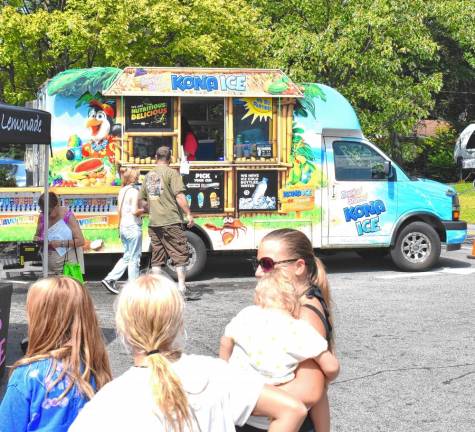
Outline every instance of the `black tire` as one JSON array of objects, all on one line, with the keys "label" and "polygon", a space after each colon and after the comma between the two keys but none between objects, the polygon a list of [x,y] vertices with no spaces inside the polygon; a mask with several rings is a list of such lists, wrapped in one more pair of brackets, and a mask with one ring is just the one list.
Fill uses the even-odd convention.
[{"label": "black tire", "polygon": [[[190,280],[197,276],[201,273],[205,266],[207,259],[207,252],[206,247],[202,239],[196,234],[192,232],[187,230],[185,233],[187,238],[189,251],[190,251],[190,256],[188,264],[186,267],[186,276],[187,280]],[[165,269],[170,276],[176,280],[177,278],[175,267],[169,260]]]},{"label": "black tire", "polygon": [[367,249],[360,249],[356,250],[357,254],[361,257],[367,260],[382,260],[388,255],[389,251],[387,248],[369,248]]},{"label": "black tire", "polygon": [[406,226],[399,232],[395,243],[390,252],[391,257],[395,265],[400,269],[404,271],[424,271],[433,267],[439,261],[441,250],[441,242],[437,233],[433,227],[423,222],[412,222]]}]

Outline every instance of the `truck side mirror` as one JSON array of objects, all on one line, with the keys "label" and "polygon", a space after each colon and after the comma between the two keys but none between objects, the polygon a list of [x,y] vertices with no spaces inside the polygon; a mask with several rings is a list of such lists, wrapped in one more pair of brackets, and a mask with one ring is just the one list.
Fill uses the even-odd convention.
[{"label": "truck side mirror", "polygon": [[383,170],[385,178],[389,178],[392,177],[392,172],[391,161],[386,160],[384,163]]}]

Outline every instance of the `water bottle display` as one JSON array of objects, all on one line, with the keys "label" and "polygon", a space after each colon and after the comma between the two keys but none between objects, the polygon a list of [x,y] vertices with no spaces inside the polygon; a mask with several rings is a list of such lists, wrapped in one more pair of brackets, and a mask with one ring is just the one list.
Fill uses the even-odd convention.
[{"label": "water bottle display", "polygon": [[275,210],[277,209],[277,172],[273,171],[241,171],[238,175],[238,188],[239,210],[250,210],[254,211],[258,210],[262,211]]}]

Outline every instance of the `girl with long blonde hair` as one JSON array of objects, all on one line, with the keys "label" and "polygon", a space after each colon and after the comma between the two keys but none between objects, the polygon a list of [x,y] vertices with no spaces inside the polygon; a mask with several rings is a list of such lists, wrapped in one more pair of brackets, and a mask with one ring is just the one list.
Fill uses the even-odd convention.
[{"label": "girl with long blonde hair", "polygon": [[66,431],[80,410],[89,399],[112,378],[108,358],[92,300],[86,288],[74,279],[66,277],[51,277],[35,282],[29,289],[26,302],[26,310],[28,325],[28,348],[25,356],[13,365],[6,393],[0,406],[0,431],[32,431],[43,430]]},{"label": "girl with long blonde hair", "polygon": [[118,431],[150,431],[187,432],[191,431],[228,432],[235,431],[235,424],[244,424],[253,411],[273,418],[270,431],[296,432],[306,413],[304,405],[284,392],[266,385],[257,374],[247,374],[231,367],[222,360],[205,356],[183,354],[184,336],[184,300],[176,284],[165,276],[145,275],[129,283],[122,289],[117,302],[116,319],[117,331],[132,352],[134,365],[121,376],[104,387],[82,411],[71,428],[70,432],[111,430]]}]

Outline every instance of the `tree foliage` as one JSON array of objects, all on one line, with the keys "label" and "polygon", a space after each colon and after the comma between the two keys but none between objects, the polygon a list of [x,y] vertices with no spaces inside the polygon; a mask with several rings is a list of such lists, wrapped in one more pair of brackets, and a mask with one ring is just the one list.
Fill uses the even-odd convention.
[{"label": "tree foliage", "polygon": [[295,81],[324,83],[336,88],[348,98],[356,109],[365,133],[377,141],[398,159],[403,156],[396,137],[410,134],[417,121],[424,118],[443,118],[453,122],[458,129],[474,118],[475,44],[475,2],[463,0],[136,0],[29,0],[3,1],[0,11],[0,99],[20,104],[33,97],[41,84],[65,69],[98,66],[122,68],[126,66],[207,66],[230,67],[280,67]]},{"label": "tree foliage", "polygon": [[0,98],[11,103],[21,103],[34,97],[37,90],[47,79],[66,69],[97,66],[109,66],[122,68],[128,66],[215,66],[238,67],[255,66],[261,59],[270,36],[259,10],[251,6],[244,0],[157,0],[100,0],[39,1],[6,1],[0,12]]}]

